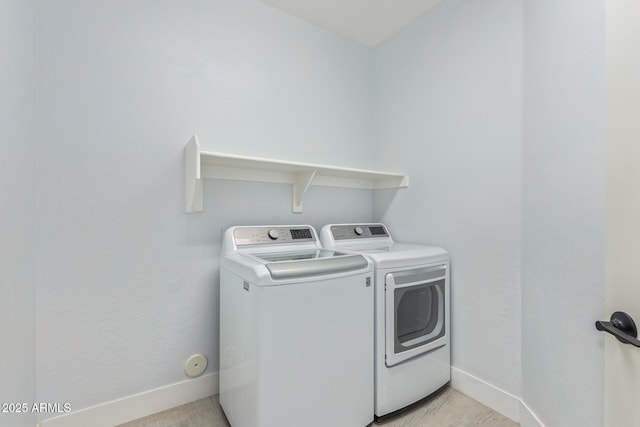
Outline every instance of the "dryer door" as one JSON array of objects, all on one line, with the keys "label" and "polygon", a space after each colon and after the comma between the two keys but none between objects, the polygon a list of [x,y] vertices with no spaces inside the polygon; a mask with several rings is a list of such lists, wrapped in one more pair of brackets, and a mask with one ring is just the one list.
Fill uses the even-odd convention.
[{"label": "dryer door", "polygon": [[445,345],[447,337],[446,312],[446,264],[432,267],[390,273],[385,276],[385,295],[386,365],[391,366],[439,347]]}]

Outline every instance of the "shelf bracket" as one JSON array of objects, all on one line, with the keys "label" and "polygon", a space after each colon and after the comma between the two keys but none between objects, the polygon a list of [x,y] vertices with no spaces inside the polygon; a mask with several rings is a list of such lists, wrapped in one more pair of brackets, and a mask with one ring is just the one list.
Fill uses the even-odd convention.
[{"label": "shelf bracket", "polygon": [[317,172],[317,169],[307,171],[299,172],[294,175],[294,179],[292,191],[292,207],[293,213],[303,213],[303,200],[304,196]]},{"label": "shelf bracket", "polygon": [[203,186],[201,174],[200,145],[196,135],[194,135],[186,145],[184,150],[185,162],[185,212],[190,213],[199,212],[203,212]]}]

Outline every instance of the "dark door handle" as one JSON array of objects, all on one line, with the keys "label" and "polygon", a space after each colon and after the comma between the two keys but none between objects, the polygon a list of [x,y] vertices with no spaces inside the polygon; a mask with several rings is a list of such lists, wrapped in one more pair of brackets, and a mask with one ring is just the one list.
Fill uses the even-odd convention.
[{"label": "dark door handle", "polygon": [[595,324],[597,330],[606,332],[612,334],[621,342],[632,345],[636,347],[640,347],[640,340],[637,339],[638,332],[634,321],[626,312],[614,312],[611,316],[610,321],[596,321]]}]

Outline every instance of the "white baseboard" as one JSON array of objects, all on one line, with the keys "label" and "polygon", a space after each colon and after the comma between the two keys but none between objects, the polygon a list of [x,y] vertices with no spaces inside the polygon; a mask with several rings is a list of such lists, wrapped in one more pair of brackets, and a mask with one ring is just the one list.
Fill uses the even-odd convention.
[{"label": "white baseboard", "polygon": [[543,423],[523,401],[521,401],[520,416],[519,423],[521,427],[545,427]]},{"label": "white baseboard", "polygon": [[[181,405],[217,394],[219,390],[219,377],[217,372],[204,375],[198,378],[172,384],[83,409],[40,421],[37,427],[111,427],[160,412]],[[453,366],[451,372],[451,387],[476,400],[488,407],[513,420],[520,423],[521,427],[545,427],[532,410],[519,398]]]},{"label": "white baseboard", "polygon": [[488,407],[510,419],[519,423],[521,427],[545,427],[545,426],[527,404],[518,397],[470,374],[452,366],[451,369],[451,387]]},{"label": "white baseboard", "polygon": [[153,414],[219,393],[219,383],[218,372],[204,375],[200,377],[172,384],[108,402],[40,421],[36,426],[40,427],[111,427]]},{"label": "white baseboard", "polygon": [[457,368],[451,367],[451,387],[457,390],[501,414],[517,422],[519,422],[521,399],[478,378]]},{"label": "white baseboard", "polygon": [[457,368],[451,367],[451,387],[455,389],[503,415],[519,423],[521,427],[546,427],[543,423],[527,405],[522,399]]}]

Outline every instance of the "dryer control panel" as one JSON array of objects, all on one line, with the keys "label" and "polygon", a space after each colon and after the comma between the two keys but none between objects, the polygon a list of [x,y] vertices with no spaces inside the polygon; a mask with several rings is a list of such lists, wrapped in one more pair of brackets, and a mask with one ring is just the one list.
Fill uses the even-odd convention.
[{"label": "dryer control panel", "polygon": [[335,240],[357,239],[368,238],[379,238],[384,237],[388,238],[389,234],[386,228],[383,224],[349,224],[347,225],[337,225],[331,226],[331,232]]},{"label": "dryer control panel", "polygon": [[288,244],[302,242],[307,243],[316,241],[316,235],[312,228],[308,226],[298,226],[294,227],[282,226],[261,226],[257,227],[239,227],[233,230],[233,236],[236,246],[274,244]]}]

